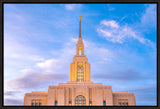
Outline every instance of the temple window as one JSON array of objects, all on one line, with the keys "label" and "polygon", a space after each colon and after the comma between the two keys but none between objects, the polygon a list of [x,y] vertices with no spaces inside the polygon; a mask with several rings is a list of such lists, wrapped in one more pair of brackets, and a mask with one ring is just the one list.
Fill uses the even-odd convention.
[{"label": "temple window", "polygon": [[84,105],[86,104],[86,100],[84,96],[80,95],[76,97],[75,100],[75,105],[81,105],[79,106]]},{"label": "temple window", "polygon": [[124,103],[122,103],[122,106],[124,106]]},{"label": "temple window", "polygon": [[83,67],[82,66],[78,66],[77,71],[77,81],[79,82],[83,82],[84,80]]},{"label": "temple window", "polygon": [[128,106],[128,102],[127,103],[126,101],[125,106]]},{"label": "temple window", "polygon": [[31,106],[41,106],[42,102],[41,104],[41,100],[37,99],[35,100],[34,98],[31,102]]},{"label": "temple window", "polygon": [[118,102],[119,100],[119,104],[117,105],[122,106],[128,106],[128,99],[119,99]]},{"label": "temple window", "polygon": [[34,106],[34,103],[30,104],[33,106]]},{"label": "temple window", "polygon": [[41,106],[41,103],[39,103],[39,106]]},{"label": "temple window", "polygon": [[35,103],[35,106],[38,106],[38,103]]},{"label": "temple window", "polygon": [[106,106],[106,101],[103,101],[103,106]]},{"label": "temple window", "polygon": [[92,101],[89,101],[89,105],[91,106],[92,105]]},{"label": "temple window", "polygon": [[119,106],[121,106],[121,102],[119,102]]},{"label": "temple window", "polygon": [[55,106],[57,106],[57,101],[55,101]]},{"label": "temple window", "polygon": [[70,100],[69,103],[70,107],[72,104],[72,102]]}]

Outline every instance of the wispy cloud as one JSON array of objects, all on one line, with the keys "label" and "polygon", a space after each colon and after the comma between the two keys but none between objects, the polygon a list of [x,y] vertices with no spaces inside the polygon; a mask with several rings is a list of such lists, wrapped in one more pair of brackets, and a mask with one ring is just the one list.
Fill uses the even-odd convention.
[{"label": "wispy cloud", "polygon": [[[153,105],[151,106],[156,106],[157,98],[157,93],[156,95],[157,91],[156,93],[156,87],[150,86],[152,87],[144,88],[142,86],[142,88],[134,90],[129,91],[129,92],[133,92],[137,98],[135,99],[140,102],[136,102],[136,105],[139,106],[146,106],[151,105],[149,106]],[[147,100],[150,100],[154,102],[150,102]]]},{"label": "wispy cloud", "polygon": [[100,24],[111,27],[112,28],[119,28],[119,26],[117,22],[113,20],[109,21],[104,20],[100,22]]},{"label": "wispy cloud", "polygon": [[98,31],[99,35],[105,38],[106,38],[106,40],[116,43],[120,43],[123,44],[121,43],[126,42],[126,39],[135,39],[139,41],[141,43],[146,44],[151,42],[151,41],[147,39],[142,37],[142,36],[137,35],[136,31],[135,31],[130,27],[127,25],[119,25],[118,22],[117,22],[113,20],[107,21],[108,20],[104,20],[100,22],[100,26],[97,29],[97,33]]},{"label": "wispy cloud", "polygon": [[[50,81],[54,80],[58,81],[58,80],[66,78],[66,81],[69,74],[69,66],[72,61],[73,56],[75,55],[77,39],[71,38],[70,42],[65,43],[63,48],[58,52],[59,56],[57,59],[52,58],[50,59],[45,59],[39,62],[36,62],[34,66],[32,68],[28,69],[22,69],[21,71],[23,75],[20,77],[15,78],[9,81],[8,83],[11,83],[10,85],[8,84],[10,87],[21,88],[21,89],[29,87],[28,88],[38,87],[39,82],[41,81],[41,84],[44,84]],[[85,48],[86,46],[85,52],[88,56],[92,56],[98,58],[94,61],[103,59],[105,61],[110,61],[114,55],[113,52],[107,49],[103,48],[96,47],[96,45],[92,42],[91,42],[84,40]],[[11,85],[13,83],[17,85]],[[67,71],[68,73],[66,74],[65,72]],[[75,46],[74,48],[72,47]],[[59,75],[60,74],[62,75]],[[60,78],[61,77],[63,78]]]},{"label": "wispy cloud", "polygon": [[21,93],[21,91],[16,91],[18,90],[14,91],[5,91],[4,94],[6,96],[10,96],[14,97],[17,93]]},{"label": "wispy cloud", "polygon": [[4,105],[7,106],[11,105],[12,106],[18,106],[23,104],[23,100],[21,99],[15,99],[11,98],[8,98],[4,99]]},{"label": "wispy cloud", "polygon": [[146,71],[145,73],[140,73],[140,72],[135,70],[135,68],[126,68],[125,70],[124,68],[121,72],[121,70],[119,71],[115,70],[117,71],[109,71],[102,74],[104,75],[100,75],[98,72],[98,74],[94,74],[93,77],[93,78],[100,79],[104,79],[104,80],[106,79],[110,81],[113,81],[117,83],[133,82],[135,82],[145,80],[153,80],[154,78],[154,76],[146,75]]},{"label": "wispy cloud", "polygon": [[34,72],[26,74],[26,71],[25,73],[24,71],[25,75],[23,75],[20,77],[18,77],[8,81],[8,85],[9,87],[15,89],[13,90],[20,89],[22,90],[23,88],[24,90],[29,89],[36,90],[36,89],[47,87],[45,86],[46,84],[48,88],[49,83],[51,85],[52,83],[56,83],[56,81],[59,81],[66,80],[66,79],[65,75],[61,74],[58,74],[58,71],[57,74],[50,74],[46,72],[44,73],[39,73],[41,72],[34,73],[37,71],[34,71]]},{"label": "wispy cloud", "polygon": [[157,10],[156,5],[156,4],[152,5],[146,5],[146,10],[145,11],[142,15],[141,20],[141,25],[145,26],[143,27],[148,27],[148,28],[152,27],[156,27],[157,20],[156,22],[157,17],[156,8]]},{"label": "wispy cloud", "polygon": [[[46,71],[51,72],[55,71],[55,70],[58,71],[59,68],[61,68],[62,66],[59,66],[61,62],[60,60],[57,59],[48,59],[48,60],[45,60],[36,64],[39,68],[45,69]],[[54,67],[55,65],[56,67]],[[58,66],[57,66],[58,65]]]},{"label": "wispy cloud", "polygon": [[[85,47],[84,50],[86,51],[84,51],[88,58],[89,57],[90,57],[89,61],[91,59],[92,62],[98,62],[102,60],[106,62],[109,62],[113,60],[115,56],[114,50],[113,52],[112,50],[105,48],[107,47],[98,47],[98,44],[87,40],[83,39],[83,42]],[[72,39],[75,43],[78,39],[79,38],[72,38]]]},{"label": "wispy cloud", "polygon": [[73,10],[77,8],[80,8],[82,6],[79,4],[66,4],[65,7],[67,10]]},{"label": "wispy cloud", "polygon": [[111,11],[115,10],[115,8],[109,4],[107,4],[108,10]]}]

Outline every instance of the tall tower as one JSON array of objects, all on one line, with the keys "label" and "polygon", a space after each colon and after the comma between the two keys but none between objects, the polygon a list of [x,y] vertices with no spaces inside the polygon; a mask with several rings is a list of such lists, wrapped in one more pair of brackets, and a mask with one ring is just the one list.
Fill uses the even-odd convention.
[{"label": "tall tower", "polygon": [[76,46],[76,54],[73,58],[73,62],[70,65],[70,81],[77,82],[89,82],[90,80],[90,63],[89,65],[87,57],[84,54],[84,46],[81,34],[81,16],[79,16],[79,35],[78,40]]}]

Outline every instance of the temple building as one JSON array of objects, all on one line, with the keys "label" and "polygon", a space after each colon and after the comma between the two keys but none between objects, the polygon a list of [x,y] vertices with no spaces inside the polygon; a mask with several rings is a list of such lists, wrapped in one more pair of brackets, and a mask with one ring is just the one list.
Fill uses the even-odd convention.
[{"label": "temple building", "polygon": [[104,86],[100,83],[95,83],[91,81],[90,74],[90,63],[88,63],[88,60],[84,52],[84,46],[81,34],[81,16],[79,16],[79,35],[76,47],[76,53],[74,57],[73,56],[73,61],[70,65],[70,79],[71,80],[66,83],[60,83],[56,86],[49,86],[49,87],[48,91],[34,91],[31,93],[26,93],[24,97],[24,100],[23,105],[26,106],[134,106],[136,105],[134,93],[128,93],[127,91],[121,92],[117,92],[113,91],[111,86]]}]

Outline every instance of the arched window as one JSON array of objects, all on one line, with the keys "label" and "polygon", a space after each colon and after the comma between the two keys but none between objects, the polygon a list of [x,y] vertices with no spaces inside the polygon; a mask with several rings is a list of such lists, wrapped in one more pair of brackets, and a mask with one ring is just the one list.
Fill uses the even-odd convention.
[{"label": "arched window", "polygon": [[81,55],[81,53],[82,47],[79,47],[79,55]]},{"label": "arched window", "polygon": [[84,81],[84,77],[83,68],[82,66],[78,66],[77,71],[77,81],[79,82],[83,82]]},{"label": "arched window", "polygon": [[84,105],[86,104],[86,100],[84,96],[80,95],[76,97],[75,100],[75,105],[81,105],[79,106]]}]

